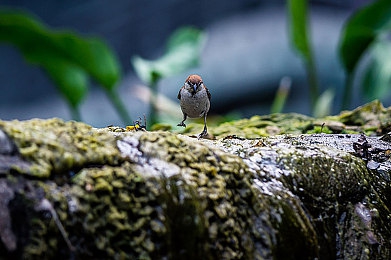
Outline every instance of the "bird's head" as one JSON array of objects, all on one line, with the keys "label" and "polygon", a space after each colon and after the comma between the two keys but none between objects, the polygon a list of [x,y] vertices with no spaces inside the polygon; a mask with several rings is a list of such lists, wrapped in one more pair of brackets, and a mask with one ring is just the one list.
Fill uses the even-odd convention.
[{"label": "bird's head", "polygon": [[185,87],[188,91],[194,95],[196,93],[201,90],[203,83],[202,79],[199,75],[193,74],[188,77],[185,82]]}]

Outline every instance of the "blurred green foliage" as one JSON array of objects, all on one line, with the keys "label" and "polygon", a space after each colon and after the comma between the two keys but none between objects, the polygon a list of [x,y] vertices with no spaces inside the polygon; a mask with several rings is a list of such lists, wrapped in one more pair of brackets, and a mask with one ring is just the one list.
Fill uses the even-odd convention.
[{"label": "blurred green foliage", "polygon": [[121,76],[121,72],[119,62],[111,49],[101,40],[97,38],[89,38],[79,36],[73,32],[52,30],[48,28],[31,15],[25,12],[10,10],[0,10],[0,41],[9,43],[18,48],[27,61],[40,66],[48,73],[49,77],[53,80],[59,91],[69,104],[73,118],[77,120],[81,120],[79,108],[88,91],[89,78],[94,79],[105,91],[125,123],[130,123],[131,120],[116,92],[117,83]]},{"label": "blurred green foliage", "polygon": [[152,61],[144,59],[138,56],[132,57],[132,64],[137,74],[143,82],[149,86],[154,84],[164,78],[177,74],[195,66],[199,65],[201,52],[205,38],[205,34],[201,31],[195,28],[189,27],[185,27],[179,29],[173,33],[166,43],[166,51],[160,58]]},{"label": "blurred green foliage", "polygon": [[371,54],[371,58],[370,62],[367,66],[365,73],[364,72],[363,91],[364,95],[370,100],[376,99],[380,97],[384,97],[388,94],[391,87],[391,42],[382,40],[374,42],[370,50]]},{"label": "blurred green foliage", "polygon": [[366,67],[364,72],[365,76],[362,80],[361,84],[363,93],[366,97],[371,99],[383,97],[385,93],[391,89],[391,50],[390,41],[387,35],[391,30],[391,1],[387,0],[378,0],[360,9],[353,14],[344,26],[340,41],[339,54],[346,73],[346,82],[343,97],[343,109],[349,106],[352,88],[355,76],[355,72],[365,54],[369,54],[371,61]]},{"label": "blurred green foliage", "polygon": [[178,74],[198,65],[200,62],[201,53],[206,37],[205,33],[202,31],[192,27],[183,27],[174,32],[167,41],[165,53],[159,59],[153,60],[146,60],[138,56],[133,57],[131,61],[137,75],[151,90],[150,111],[148,126],[150,126],[158,122],[156,100],[158,92],[157,88],[158,82],[162,79],[173,75]]},{"label": "blurred green foliage", "polygon": [[291,78],[287,77],[283,77],[280,81],[280,83],[270,109],[270,113],[274,114],[275,113],[281,113],[288,97],[290,91],[291,85]]},{"label": "blurred green foliage", "polygon": [[[369,54],[370,60],[365,69],[364,76],[360,82],[362,94],[369,99],[383,98],[391,87],[391,44],[387,36],[391,29],[391,1],[387,0],[377,0],[358,10],[349,18],[344,26],[340,37],[339,50],[339,56],[346,74],[346,79],[343,90],[341,110],[349,107],[352,94],[352,88],[355,78],[355,72],[365,54]],[[333,101],[333,93],[329,90],[319,96],[318,91],[318,81],[316,73],[316,69],[311,47],[311,42],[308,32],[309,23],[308,18],[308,0],[288,0],[288,10],[290,30],[290,37],[292,44],[301,56],[306,66],[309,82],[312,108],[315,115],[323,115],[325,111],[329,111]]]},{"label": "blurred green foliage", "polygon": [[290,39],[292,44],[297,51],[301,56],[306,68],[308,81],[309,81],[309,89],[310,95],[311,109],[314,110],[316,105],[317,99],[319,95],[318,78],[316,70],[315,62],[309,34],[308,9],[308,5],[307,0],[288,0],[287,2],[289,19],[290,31]]},{"label": "blurred green foliage", "polygon": [[[18,48],[27,61],[40,66],[45,70],[69,105],[74,119],[81,120],[79,106],[86,97],[90,78],[97,82],[103,89],[125,123],[130,123],[131,120],[121,100],[116,91],[117,83],[121,77],[121,69],[118,61],[112,50],[101,39],[88,37],[82,37],[70,31],[51,30],[31,15],[25,12],[10,10],[0,10],[0,41],[9,43]],[[369,99],[385,97],[391,87],[391,43],[388,35],[391,30],[391,0],[377,0],[353,13],[344,26],[341,34],[339,46],[339,56],[346,74],[346,81],[343,92],[342,108],[348,108],[352,91],[352,86],[356,77],[355,73],[363,57],[370,57],[364,69],[364,75],[361,79],[361,90],[363,95]],[[157,87],[160,80],[187,70],[199,64],[201,53],[206,37],[203,31],[190,27],[185,27],[174,32],[166,43],[166,49],[162,56],[155,60],[147,60],[137,56],[133,57],[131,61],[137,75],[151,89],[150,114],[148,121],[149,126],[158,122],[156,100],[158,91]],[[287,6],[289,18],[290,38],[292,44],[302,59],[307,71],[312,112],[317,116],[322,115],[330,111],[334,97],[333,91],[327,90],[320,96],[319,91],[319,84],[309,30],[308,0],[287,0]],[[282,109],[285,98],[275,107]]]}]

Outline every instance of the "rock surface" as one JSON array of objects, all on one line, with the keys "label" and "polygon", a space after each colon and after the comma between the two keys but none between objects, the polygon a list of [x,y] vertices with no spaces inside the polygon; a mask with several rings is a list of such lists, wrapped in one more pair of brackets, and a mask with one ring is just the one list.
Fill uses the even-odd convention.
[{"label": "rock surface", "polygon": [[[390,131],[391,109],[384,109],[379,102],[374,102],[350,112],[345,112],[338,116],[316,119],[299,115],[285,114],[257,117],[224,124],[209,130],[218,140],[200,140],[183,135],[166,132],[125,131],[121,128],[96,129],[82,123],[58,120],[0,121],[0,259],[28,258],[52,258],[179,259],[333,259],[338,258],[387,259],[391,257],[391,229],[389,222],[391,215],[390,169],[391,137],[386,133]],[[198,132],[197,126],[188,128]]]}]

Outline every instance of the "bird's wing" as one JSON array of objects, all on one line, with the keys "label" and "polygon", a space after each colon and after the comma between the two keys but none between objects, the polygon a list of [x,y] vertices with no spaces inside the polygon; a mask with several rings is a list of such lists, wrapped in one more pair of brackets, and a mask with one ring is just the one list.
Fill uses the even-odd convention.
[{"label": "bird's wing", "polygon": [[211,95],[208,89],[206,88],[207,95],[209,100],[211,100]]},{"label": "bird's wing", "polygon": [[177,98],[180,100],[181,98],[181,90],[184,88],[182,87],[179,91]]}]

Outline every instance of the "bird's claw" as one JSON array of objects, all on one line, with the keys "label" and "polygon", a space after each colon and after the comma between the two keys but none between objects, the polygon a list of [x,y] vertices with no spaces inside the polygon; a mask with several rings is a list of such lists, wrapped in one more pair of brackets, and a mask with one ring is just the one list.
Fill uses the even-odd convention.
[{"label": "bird's claw", "polygon": [[205,131],[203,131],[196,137],[199,139],[204,137],[208,135],[207,131],[203,130]]},{"label": "bird's claw", "polygon": [[179,123],[177,126],[187,127],[185,126],[187,125],[183,122]]}]

